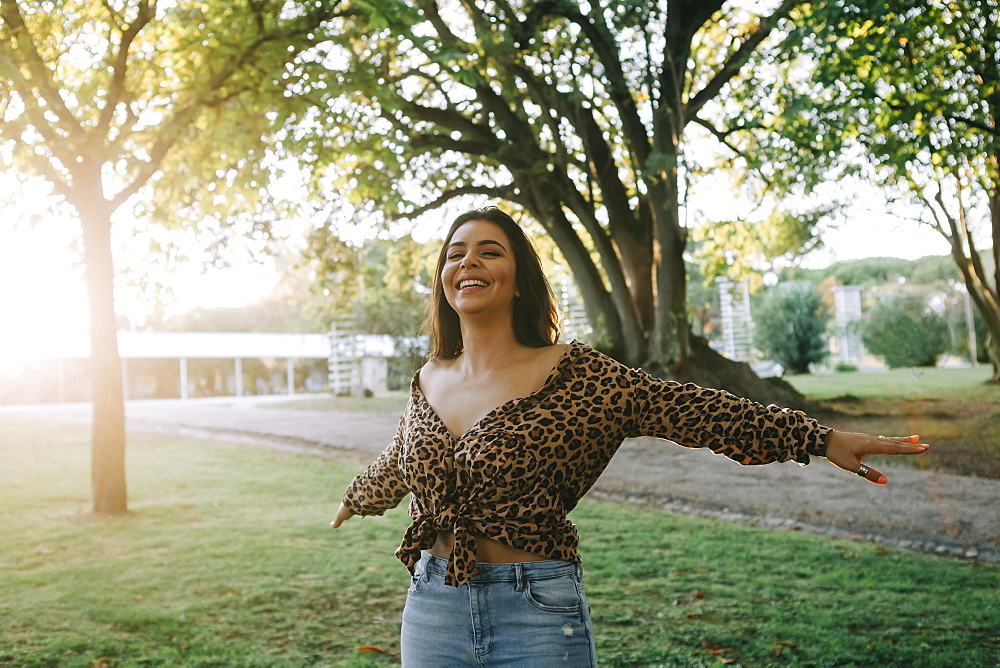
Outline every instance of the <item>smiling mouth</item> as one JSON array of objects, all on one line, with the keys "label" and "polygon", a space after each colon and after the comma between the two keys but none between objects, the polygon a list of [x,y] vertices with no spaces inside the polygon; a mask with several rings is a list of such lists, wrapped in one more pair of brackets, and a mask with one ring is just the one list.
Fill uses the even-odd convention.
[{"label": "smiling mouth", "polygon": [[464,280],[459,283],[458,288],[460,290],[467,288],[474,287],[487,287],[487,283],[479,280],[473,280]]}]

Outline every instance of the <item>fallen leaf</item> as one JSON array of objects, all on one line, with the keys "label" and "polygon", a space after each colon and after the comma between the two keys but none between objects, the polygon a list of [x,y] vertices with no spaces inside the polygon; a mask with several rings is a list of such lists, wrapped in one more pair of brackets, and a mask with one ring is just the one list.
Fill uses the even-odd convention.
[{"label": "fallen leaf", "polygon": [[729,658],[719,657],[719,661],[724,664],[728,665],[729,664],[733,664],[737,662],[737,659],[733,658]]},{"label": "fallen leaf", "polygon": [[705,594],[700,590],[696,590],[691,593],[692,598],[700,599],[704,598]]},{"label": "fallen leaf", "polygon": [[389,650],[376,646],[371,646],[365,645],[359,647],[357,651],[360,652],[373,652],[381,654],[390,654]]},{"label": "fallen leaf", "polygon": [[793,649],[797,649],[797,645],[793,643],[783,641],[779,641],[773,644],[776,646],[785,647],[787,647]]}]

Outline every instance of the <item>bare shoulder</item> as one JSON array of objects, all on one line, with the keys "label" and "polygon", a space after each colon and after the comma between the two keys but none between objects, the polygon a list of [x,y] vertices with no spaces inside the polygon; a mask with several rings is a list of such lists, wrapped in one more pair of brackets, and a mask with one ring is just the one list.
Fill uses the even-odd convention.
[{"label": "bare shoulder", "polygon": [[562,358],[566,351],[570,346],[570,344],[555,344],[553,345],[536,349],[536,362],[542,366],[546,366],[550,368],[556,364]]},{"label": "bare shoulder", "polygon": [[437,383],[441,381],[442,377],[446,376],[455,363],[455,359],[449,359],[445,360],[439,359],[430,359],[419,369],[419,384],[425,393],[429,387],[433,387]]}]

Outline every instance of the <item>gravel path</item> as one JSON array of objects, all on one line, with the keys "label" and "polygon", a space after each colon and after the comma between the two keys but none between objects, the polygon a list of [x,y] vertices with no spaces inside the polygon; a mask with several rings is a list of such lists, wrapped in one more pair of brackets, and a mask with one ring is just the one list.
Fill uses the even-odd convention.
[{"label": "gravel path", "polygon": [[[626,441],[589,496],[595,498],[641,504],[683,514],[745,522],[786,530],[799,530],[887,544],[901,548],[991,562],[1000,562],[1000,481],[968,477],[882,463],[876,466],[890,478],[888,486],[875,486],[843,472],[821,459],[806,468],[790,463],[745,468],[705,450],[683,448],[661,440],[645,438]],[[129,432],[168,432],[197,437],[230,440],[370,460],[391,439],[399,416],[384,413],[301,410],[267,406],[289,401],[289,396],[127,402],[126,413]],[[7,407],[0,411],[83,422],[90,421],[90,404],[47,405]]]}]

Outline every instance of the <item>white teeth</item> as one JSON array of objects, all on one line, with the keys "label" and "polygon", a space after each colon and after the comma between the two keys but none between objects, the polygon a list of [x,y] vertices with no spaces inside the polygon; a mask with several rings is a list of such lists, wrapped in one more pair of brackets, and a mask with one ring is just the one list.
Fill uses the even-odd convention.
[{"label": "white teeth", "polygon": [[464,280],[459,283],[459,289],[463,289],[469,287],[487,287],[487,284],[485,282],[477,280]]}]

